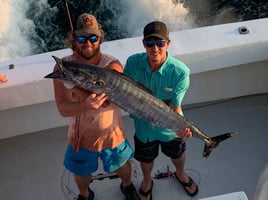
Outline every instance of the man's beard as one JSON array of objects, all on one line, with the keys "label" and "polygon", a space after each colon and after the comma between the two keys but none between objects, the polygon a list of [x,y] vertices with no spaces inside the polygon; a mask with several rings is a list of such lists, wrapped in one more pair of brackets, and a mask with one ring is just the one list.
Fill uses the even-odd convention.
[{"label": "man's beard", "polygon": [[78,52],[81,56],[82,57],[86,60],[90,60],[91,59],[100,51],[100,47],[99,47],[95,49],[94,48],[91,54],[87,54],[83,53],[83,49],[79,49]]}]

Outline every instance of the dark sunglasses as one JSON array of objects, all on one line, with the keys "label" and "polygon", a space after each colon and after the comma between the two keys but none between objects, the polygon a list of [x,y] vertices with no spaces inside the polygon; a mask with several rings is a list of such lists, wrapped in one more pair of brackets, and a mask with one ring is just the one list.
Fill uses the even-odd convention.
[{"label": "dark sunglasses", "polygon": [[92,43],[96,42],[97,40],[98,42],[98,36],[97,35],[93,35],[88,37],[84,36],[77,36],[76,41],[81,44],[83,44],[87,42],[87,40],[91,42]]},{"label": "dark sunglasses", "polygon": [[158,47],[164,47],[167,41],[165,40],[152,41],[148,40],[144,40],[144,42],[143,42],[146,47],[151,48],[156,45]]}]

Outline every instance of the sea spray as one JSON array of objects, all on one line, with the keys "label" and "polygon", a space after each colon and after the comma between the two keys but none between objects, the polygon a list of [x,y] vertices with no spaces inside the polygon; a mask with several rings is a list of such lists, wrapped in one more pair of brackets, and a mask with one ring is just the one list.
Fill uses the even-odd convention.
[{"label": "sea spray", "polygon": [[[153,20],[160,20],[165,22],[169,27],[171,31],[177,31],[197,27],[239,21],[247,20],[260,17],[267,17],[267,4],[257,0],[232,1],[216,0],[206,0],[202,1],[190,0],[137,0],[133,1],[121,0],[117,1],[103,0],[96,1],[80,0],[67,0],[70,10],[73,23],[79,14],[85,12],[89,12],[96,16],[105,33],[105,41],[115,40],[142,35],[144,25]],[[64,45],[64,40],[69,29],[69,25],[65,7],[65,2],[57,0],[0,0],[0,11],[1,15],[0,32],[0,61],[3,60],[26,56],[65,48]],[[239,8],[243,8],[242,11],[247,10],[246,14],[239,12]]]},{"label": "sea spray", "polygon": [[[49,51],[51,49],[46,47],[50,45],[54,46],[55,41],[58,41],[53,37],[52,30],[57,30],[53,24],[51,19],[57,9],[50,7],[46,0],[1,0],[0,5],[0,11],[3,18],[1,18],[0,31],[0,60],[13,59],[13,58],[22,57],[30,55]],[[54,40],[52,43],[47,42],[50,40]]]},{"label": "sea spray", "polygon": [[22,1],[10,0],[2,0],[0,3],[1,22],[0,27],[0,60],[24,56],[29,55],[31,52],[30,44],[26,35],[29,30],[33,24],[29,20],[25,19],[25,10],[28,4]]}]

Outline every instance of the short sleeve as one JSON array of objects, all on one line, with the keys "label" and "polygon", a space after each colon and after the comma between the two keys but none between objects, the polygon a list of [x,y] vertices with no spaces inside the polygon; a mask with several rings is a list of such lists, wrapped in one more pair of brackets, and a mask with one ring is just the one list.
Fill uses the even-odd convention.
[{"label": "short sleeve", "polygon": [[184,71],[183,71],[178,74],[178,78],[177,83],[175,88],[174,88],[172,101],[172,105],[177,106],[181,106],[183,98],[184,98],[185,94],[187,91],[190,85],[190,71],[188,70]]}]

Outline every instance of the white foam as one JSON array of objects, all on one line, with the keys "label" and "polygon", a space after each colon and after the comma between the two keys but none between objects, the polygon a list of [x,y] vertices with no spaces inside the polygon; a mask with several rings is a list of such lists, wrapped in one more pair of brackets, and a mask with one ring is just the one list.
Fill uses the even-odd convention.
[{"label": "white foam", "polygon": [[[125,12],[123,12],[118,19],[118,24],[120,24],[123,28],[127,29],[128,35],[130,37],[134,37],[142,35],[143,27],[149,22],[155,20],[159,20],[165,22],[168,26],[171,31],[176,31],[190,28],[194,26],[192,21],[188,14],[189,14],[189,9],[185,8],[183,3],[179,3],[175,4],[173,0],[153,0],[155,1],[147,0],[138,0],[134,1],[122,1],[122,8],[125,8]],[[109,5],[110,7],[113,5]]]},{"label": "white foam", "polygon": [[[175,31],[189,28],[193,26],[191,19],[188,18],[189,11],[184,7],[182,3],[175,4],[172,0],[156,0],[152,1],[146,0],[137,0],[135,1],[125,1],[117,2],[116,4],[109,1],[103,1],[101,6],[108,7],[117,14],[117,12],[119,6],[122,12],[117,19],[117,21],[109,22],[105,23],[118,24],[121,29],[127,31],[129,37],[141,36],[144,25],[153,20],[161,20],[168,24],[170,31]],[[32,4],[39,8],[40,12],[44,9],[50,8],[46,0],[1,0],[0,5],[1,20],[0,27],[0,61],[27,56],[34,54],[35,44],[31,43],[28,40],[29,36],[33,36],[38,37],[35,29],[35,25],[32,19],[26,19],[27,11]]]},{"label": "white foam", "polygon": [[30,45],[27,39],[26,35],[29,30],[34,24],[29,20],[27,20],[25,16],[27,8],[29,5],[27,0],[22,0],[18,1],[14,0],[2,0],[0,4],[1,21],[0,28],[0,60],[25,56],[30,54]]}]

